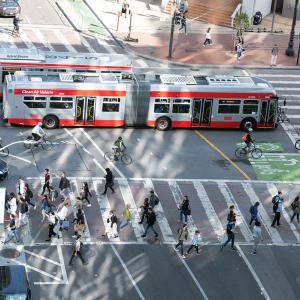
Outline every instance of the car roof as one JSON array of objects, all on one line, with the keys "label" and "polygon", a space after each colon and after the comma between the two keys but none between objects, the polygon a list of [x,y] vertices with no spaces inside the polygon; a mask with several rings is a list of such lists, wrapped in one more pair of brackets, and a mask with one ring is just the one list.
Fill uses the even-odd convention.
[{"label": "car roof", "polygon": [[27,277],[25,267],[22,265],[11,265],[7,266],[0,266],[0,295],[13,294],[17,294],[26,293],[27,291]]}]

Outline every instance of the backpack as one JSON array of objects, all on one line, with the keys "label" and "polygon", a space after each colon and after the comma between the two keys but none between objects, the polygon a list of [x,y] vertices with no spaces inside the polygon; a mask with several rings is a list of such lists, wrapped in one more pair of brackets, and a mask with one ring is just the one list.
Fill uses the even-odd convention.
[{"label": "backpack", "polygon": [[242,136],[242,140],[245,142],[247,139],[248,133],[246,133]]},{"label": "backpack", "polygon": [[278,206],[278,201],[274,203],[273,208],[273,212],[276,213]]},{"label": "backpack", "polygon": [[254,206],[252,204],[249,210],[249,213],[252,214],[253,214],[253,212]]},{"label": "backpack", "polygon": [[33,198],[33,193],[28,187],[28,192],[29,198]]},{"label": "backpack", "polygon": [[160,204],[159,203],[159,199],[156,195],[154,201],[155,206],[156,205]]},{"label": "backpack", "polygon": [[65,183],[66,188],[69,188],[70,187],[70,183],[69,179],[66,178],[66,185]]},{"label": "backpack", "polygon": [[274,195],[276,196],[273,196],[272,201],[272,202],[274,205],[277,201],[278,195]]}]

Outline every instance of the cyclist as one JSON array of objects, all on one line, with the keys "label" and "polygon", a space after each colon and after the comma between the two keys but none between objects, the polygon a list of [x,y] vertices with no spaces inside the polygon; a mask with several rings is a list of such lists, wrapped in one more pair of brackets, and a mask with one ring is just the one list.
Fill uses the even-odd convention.
[{"label": "cyclist", "polygon": [[123,152],[126,148],[126,147],[123,141],[122,137],[118,137],[118,139],[114,142],[114,146],[112,148],[114,152],[115,161],[116,160],[118,160],[118,155]]},{"label": "cyclist", "polygon": [[32,130],[32,134],[33,138],[35,141],[39,141],[45,134],[44,130],[42,128],[42,124],[40,121]]},{"label": "cyclist", "polygon": [[245,148],[247,152],[249,152],[251,145],[255,142],[253,138],[253,130],[250,126],[250,128],[248,128],[248,132],[247,132],[243,135],[242,140],[246,143],[246,147]]}]

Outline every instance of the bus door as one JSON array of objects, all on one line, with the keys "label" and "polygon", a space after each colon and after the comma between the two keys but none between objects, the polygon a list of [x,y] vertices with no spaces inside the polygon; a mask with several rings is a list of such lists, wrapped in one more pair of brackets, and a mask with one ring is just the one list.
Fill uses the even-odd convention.
[{"label": "bus door", "polygon": [[197,127],[199,126],[208,127],[210,124],[211,119],[212,103],[212,99],[194,99],[193,101],[193,105],[192,124],[192,128],[193,126]]},{"label": "bus door", "polygon": [[269,100],[262,100],[261,103],[261,107],[259,123],[260,126],[273,127],[276,121],[277,109],[277,103],[276,99],[271,99]]},{"label": "bus door", "polygon": [[75,124],[80,125],[94,125],[95,119],[95,110],[96,98],[94,97],[76,97],[76,101],[75,120]]}]

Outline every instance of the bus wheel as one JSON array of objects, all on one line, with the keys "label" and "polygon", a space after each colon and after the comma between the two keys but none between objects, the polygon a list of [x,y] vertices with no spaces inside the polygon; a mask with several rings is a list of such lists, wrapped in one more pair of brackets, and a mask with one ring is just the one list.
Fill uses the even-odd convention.
[{"label": "bus wheel", "polygon": [[48,129],[53,129],[58,127],[58,118],[56,116],[48,115],[50,116],[46,116],[43,121],[43,126]]},{"label": "bus wheel", "polygon": [[171,128],[171,120],[167,117],[161,117],[156,120],[156,129],[160,130],[161,131],[165,131]]},{"label": "bus wheel", "polygon": [[245,131],[246,131],[250,128],[255,129],[256,127],[256,121],[252,118],[248,118],[244,119],[241,123],[240,128]]}]

